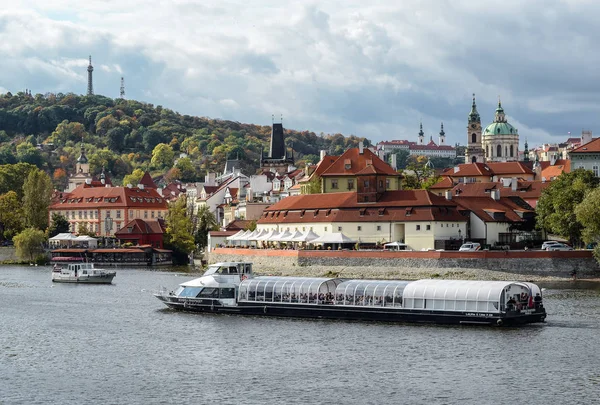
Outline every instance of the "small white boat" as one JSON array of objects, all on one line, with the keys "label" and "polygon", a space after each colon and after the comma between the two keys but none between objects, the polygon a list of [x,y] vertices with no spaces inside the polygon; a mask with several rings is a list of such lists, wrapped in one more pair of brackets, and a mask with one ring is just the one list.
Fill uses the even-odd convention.
[{"label": "small white boat", "polygon": [[62,268],[55,265],[55,266],[52,272],[52,282],[73,283],[96,284],[111,284],[113,279],[116,275],[116,271],[109,271],[102,269],[96,269],[93,263],[79,263],[75,264],[69,264],[67,268]]}]

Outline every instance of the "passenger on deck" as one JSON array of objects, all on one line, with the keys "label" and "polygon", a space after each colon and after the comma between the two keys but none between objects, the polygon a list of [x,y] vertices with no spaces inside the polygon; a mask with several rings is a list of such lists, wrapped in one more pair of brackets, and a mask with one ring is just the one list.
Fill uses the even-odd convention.
[{"label": "passenger on deck", "polygon": [[516,305],[517,303],[513,297],[510,297],[509,301],[507,303],[507,311],[513,311],[516,309]]},{"label": "passenger on deck", "polygon": [[542,298],[540,294],[538,292],[534,298],[534,303],[535,309],[539,309],[541,307],[542,303]]}]

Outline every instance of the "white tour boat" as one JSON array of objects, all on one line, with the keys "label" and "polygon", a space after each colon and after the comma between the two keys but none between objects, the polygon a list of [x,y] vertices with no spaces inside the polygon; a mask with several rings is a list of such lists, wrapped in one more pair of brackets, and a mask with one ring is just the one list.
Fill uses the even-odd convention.
[{"label": "white tour boat", "polygon": [[116,275],[116,271],[110,271],[95,268],[93,263],[79,263],[75,264],[69,264],[67,268],[63,268],[55,266],[52,273],[52,282],[73,283],[96,284],[111,284],[113,279]]}]

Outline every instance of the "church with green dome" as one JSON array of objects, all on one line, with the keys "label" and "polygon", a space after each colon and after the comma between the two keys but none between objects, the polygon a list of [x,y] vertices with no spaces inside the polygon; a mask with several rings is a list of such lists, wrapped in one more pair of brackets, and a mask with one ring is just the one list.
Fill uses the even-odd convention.
[{"label": "church with green dome", "polygon": [[476,107],[475,98],[473,94],[473,102],[471,111],[468,118],[468,141],[465,159],[466,163],[504,162],[517,161],[518,159],[519,135],[517,129],[508,122],[503,108],[499,99],[495,115],[494,121],[482,130],[480,117]]}]

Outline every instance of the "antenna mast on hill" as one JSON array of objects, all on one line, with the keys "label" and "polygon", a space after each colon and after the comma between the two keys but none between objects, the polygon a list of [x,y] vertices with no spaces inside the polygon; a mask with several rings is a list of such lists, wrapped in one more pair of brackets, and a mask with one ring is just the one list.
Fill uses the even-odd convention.
[{"label": "antenna mast on hill", "polygon": [[124,99],[125,97],[125,92],[124,79],[125,78],[121,77],[120,94],[120,98]]},{"label": "antenna mast on hill", "polygon": [[93,85],[92,76],[93,68],[91,60],[91,54],[89,57],[89,64],[87,69],[88,75],[87,95],[89,96],[94,94],[93,89]]}]

